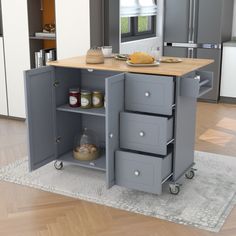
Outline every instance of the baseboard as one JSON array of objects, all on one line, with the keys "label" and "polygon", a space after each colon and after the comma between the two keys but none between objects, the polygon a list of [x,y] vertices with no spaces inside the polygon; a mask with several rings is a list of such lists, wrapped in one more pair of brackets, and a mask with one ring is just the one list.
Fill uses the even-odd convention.
[{"label": "baseboard", "polygon": [[232,104],[236,104],[236,98],[228,97],[220,97],[220,103],[227,103]]}]

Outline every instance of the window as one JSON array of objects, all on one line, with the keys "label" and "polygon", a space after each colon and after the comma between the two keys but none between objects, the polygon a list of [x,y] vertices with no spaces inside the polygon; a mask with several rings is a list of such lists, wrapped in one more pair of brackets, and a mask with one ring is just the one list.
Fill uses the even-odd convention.
[{"label": "window", "polygon": [[124,42],[136,40],[145,38],[154,37],[156,34],[156,16],[138,16],[136,17],[122,17],[121,20],[121,34],[122,42]]},{"label": "window", "polygon": [[156,0],[120,0],[121,10],[121,34],[122,42],[129,41],[146,38],[155,36],[156,34],[156,23],[157,7]]}]

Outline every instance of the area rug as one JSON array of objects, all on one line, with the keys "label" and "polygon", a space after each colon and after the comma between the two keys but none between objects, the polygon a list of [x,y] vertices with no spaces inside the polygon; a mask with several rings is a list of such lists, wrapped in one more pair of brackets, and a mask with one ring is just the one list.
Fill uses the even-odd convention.
[{"label": "area rug", "polygon": [[164,186],[163,194],[159,196],[138,191],[130,190],[116,185],[107,191],[105,184],[105,175],[103,172],[91,170],[71,165],[64,165],[63,170],[59,171],[54,168],[53,162],[31,173],[28,172],[28,164],[27,160],[23,160],[17,161],[0,170],[0,180],[3,180],[27,186],[80,199],[112,207],[162,219],[181,224],[194,226],[203,229],[215,232],[220,230],[230,212],[236,204],[236,157],[223,156],[210,153],[196,152],[195,157],[197,171],[194,180],[189,180],[185,179],[178,196],[171,195],[168,190],[168,185]]}]

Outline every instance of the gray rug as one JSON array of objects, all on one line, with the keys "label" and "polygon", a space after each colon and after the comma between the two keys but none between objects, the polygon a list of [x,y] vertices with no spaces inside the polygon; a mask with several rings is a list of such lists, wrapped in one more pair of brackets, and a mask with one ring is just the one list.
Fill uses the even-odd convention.
[{"label": "gray rug", "polygon": [[104,173],[70,165],[66,165],[62,171],[55,170],[52,163],[47,165],[32,173],[28,173],[28,165],[27,160],[21,160],[0,169],[0,180],[3,180],[36,188],[47,191],[85,200],[113,207],[158,218],[181,224],[190,225],[203,229],[215,232],[219,231],[230,212],[236,204],[236,158],[201,152],[196,152],[195,157],[197,171],[196,176],[193,180],[184,180],[180,193],[177,197],[168,193],[168,186],[164,187],[164,193],[160,196],[153,195],[116,186],[107,191],[105,187],[105,177]]}]

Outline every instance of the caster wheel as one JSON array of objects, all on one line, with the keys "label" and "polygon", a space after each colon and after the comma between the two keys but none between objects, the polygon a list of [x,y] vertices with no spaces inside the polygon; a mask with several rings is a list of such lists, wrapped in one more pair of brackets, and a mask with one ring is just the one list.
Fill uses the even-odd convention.
[{"label": "caster wheel", "polygon": [[185,174],[185,177],[188,179],[193,179],[195,175],[195,174],[194,170],[191,170],[189,171]]},{"label": "caster wheel", "polygon": [[54,164],[55,169],[60,170],[63,168],[63,162],[59,161],[55,161]]},{"label": "caster wheel", "polygon": [[180,186],[176,185],[170,185],[169,189],[170,193],[174,195],[178,195],[180,191]]}]

